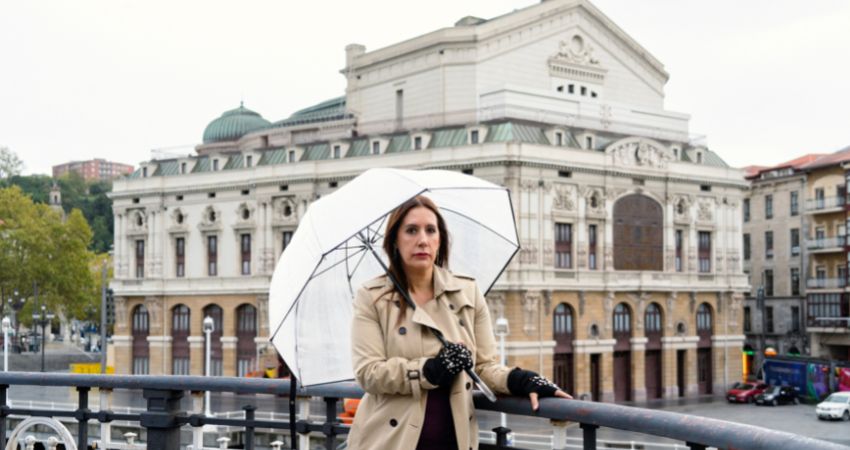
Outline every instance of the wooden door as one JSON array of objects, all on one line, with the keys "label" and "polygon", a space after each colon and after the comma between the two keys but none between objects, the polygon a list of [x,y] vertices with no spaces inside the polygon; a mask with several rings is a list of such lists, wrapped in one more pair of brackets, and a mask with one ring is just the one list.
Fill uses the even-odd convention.
[{"label": "wooden door", "polygon": [[712,363],[711,361],[712,353],[710,348],[699,348],[697,351],[697,364],[698,384],[699,394],[703,395],[712,393],[712,385],[713,381],[712,372]]},{"label": "wooden door", "polygon": [[686,350],[677,350],[676,367],[676,372],[678,392],[678,397],[684,397],[686,390]]},{"label": "wooden door", "polygon": [[615,402],[632,401],[631,390],[631,351],[614,352],[614,380]]},{"label": "wooden door", "polygon": [[568,393],[573,394],[574,392],[574,379],[573,381],[574,359],[572,353],[556,353],[554,357],[554,382],[563,390]]},{"label": "wooden door", "polygon": [[659,271],[663,270],[663,217],[661,205],[649,197],[638,194],[634,194],[621,198],[614,206],[614,270],[646,270]]},{"label": "wooden door", "polygon": [[601,401],[600,382],[600,354],[592,354],[590,358],[590,373],[591,395],[593,401]]},{"label": "wooden door", "polygon": [[646,394],[648,399],[657,399],[662,398],[662,380],[661,375],[662,371],[661,350],[648,350],[645,355],[645,366]]}]

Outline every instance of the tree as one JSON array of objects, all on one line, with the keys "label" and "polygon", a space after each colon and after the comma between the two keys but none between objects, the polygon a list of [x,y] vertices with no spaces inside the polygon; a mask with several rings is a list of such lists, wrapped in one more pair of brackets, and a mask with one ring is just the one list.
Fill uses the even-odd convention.
[{"label": "tree", "polygon": [[7,147],[0,147],[0,179],[6,179],[12,176],[19,175],[22,171],[24,166],[22,160],[12,151]]}]

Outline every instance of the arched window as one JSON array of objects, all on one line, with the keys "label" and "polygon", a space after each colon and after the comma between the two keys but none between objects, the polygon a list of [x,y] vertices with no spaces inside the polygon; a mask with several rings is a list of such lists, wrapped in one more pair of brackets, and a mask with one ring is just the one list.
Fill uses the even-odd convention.
[{"label": "arched window", "polygon": [[564,303],[560,303],[556,308],[553,315],[553,332],[556,338],[560,335],[569,334],[573,334],[573,315],[572,308],[568,305]]},{"label": "arched window", "polygon": [[[203,311],[204,318],[209,317],[213,319],[213,330],[211,334],[210,355],[210,375],[215,376],[221,376],[223,372],[223,353],[221,340],[223,323],[223,313],[222,308],[214,304],[206,306]],[[206,338],[206,334],[203,336]]]},{"label": "arched window", "polygon": [[662,316],[660,307],[655,303],[650,303],[646,309],[645,314],[644,328],[647,334],[660,333],[662,329]]},{"label": "arched window", "polygon": [[132,374],[149,374],[149,348],[147,339],[149,332],[149,315],[144,305],[139,305],[134,308],[132,316],[132,332],[133,344],[132,353],[133,361]]},{"label": "arched window", "polygon": [[615,308],[613,316],[614,322],[614,330],[615,334],[631,334],[631,313],[629,308],[625,303],[620,303]]},{"label": "arched window", "polygon": [[638,194],[632,194],[618,200],[614,206],[614,270],[648,270],[659,271],[663,270],[663,215],[661,205],[649,197]]},{"label": "arched window", "polygon": [[698,308],[697,313],[697,329],[698,333],[703,332],[711,333],[713,327],[712,318],[712,314],[710,306],[706,303],[702,303]]},{"label": "arched window", "polygon": [[172,340],[172,374],[177,375],[190,375],[190,348],[188,338],[190,331],[190,311],[187,306],[181,304],[172,308],[171,334]]},{"label": "arched window", "polygon": [[255,339],[257,335],[257,319],[256,308],[249,304],[244,304],[239,307],[236,312],[237,318],[237,376],[241,377],[246,375],[250,372],[257,370],[256,347]]}]

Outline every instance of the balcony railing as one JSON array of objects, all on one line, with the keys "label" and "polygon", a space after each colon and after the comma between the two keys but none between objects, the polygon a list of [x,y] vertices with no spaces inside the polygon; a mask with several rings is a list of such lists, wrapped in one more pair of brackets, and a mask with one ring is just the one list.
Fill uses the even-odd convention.
[{"label": "balcony railing", "polygon": [[807,248],[810,250],[837,249],[840,249],[845,246],[846,240],[845,234],[840,236],[833,237],[827,238],[814,238],[807,241]]},{"label": "balcony railing", "polygon": [[815,212],[823,210],[827,210],[835,208],[843,207],[845,203],[845,198],[842,196],[834,196],[836,197],[831,197],[811,199],[807,200],[806,205],[806,210],[809,212]]},{"label": "balcony railing", "polygon": [[[131,376],[79,375],[11,372],[0,374],[0,405],[7,405],[7,391],[10,386],[54,386],[75,387],[78,393],[77,409],[64,411],[2,406],[0,410],[0,444],[6,448],[8,416],[31,416],[19,424],[8,437],[32,445],[35,437],[23,437],[23,432],[35,424],[52,428],[57,436],[45,436],[44,432],[39,433],[51,449],[61,442],[67,448],[85,448],[91,444],[88,436],[89,422],[96,420],[106,427],[113,421],[135,422],[144,430],[145,441],[135,442],[136,435],[126,436],[131,443],[109,442],[109,432],[102,433],[98,448],[176,450],[181,448],[180,429],[186,426],[198,431],[205,425],[217,425],[244,429],[241,442],[246,450],[255,449],[255,428],[271,429],[280,434],[289,428],[290,421],[257,419],[253,405],[244,406],[244,418],[210,417],[203,415],[203,391],[243,394],[268,394],[286,396],[289,390],[288,380],[184,376]],[[605,427],[667,438],[683,442],[691,449],[717,448],[795,450],[838,450],[847,447],[794,434],[696,416],[610,404],[549,398],[542,400],[538,411],[533,413],[527,398],[503,397],[493,404],[477,392],[474,396],[475,408],[482,410],[549,419],[553,433],[552,448],[566,448],[566,429],[568,421],[580,424],[584,449],[597,449],[597,428]],[[295,422],[298,434],[318,433],[324,435],[326,449],[336,449],[350,427],[337,421],[337,408],[340,398],[362,398],[363,391],[354,383],[339,383],[299,390],[299,396],[322,397],[326,407],[324,423],[309,416]],[[141,390],[148,404],[142,412],[114,412],[110,409],[112,390]],[[481,443],[482,450],[516,448],[507,445],[508,428],[494,428],[496,443]],[[60,423],[47,420],[56,417],[74,418],[79,424],[75,437]],[[94,411],[89,408],[89,390],[99,388],[100,408]],[[194,399],[192,411],[181,411],[181,400],[188,391]],[[203,442],[197,439],[199,432],[193,432],[193,450],[203,450]],[[281,448],[282,442],[273,442],[272,448]]]},{"label": "balcony railing", "polygon": [[850,317],[808,317],[808,326],[811,327],[836,328],[850,328]]},{"label": "balcony railing", "polygon": [[847,283],[846,278],[808,278],[807,281],[807,288],[812,289],[838,289],[846,287]]}]

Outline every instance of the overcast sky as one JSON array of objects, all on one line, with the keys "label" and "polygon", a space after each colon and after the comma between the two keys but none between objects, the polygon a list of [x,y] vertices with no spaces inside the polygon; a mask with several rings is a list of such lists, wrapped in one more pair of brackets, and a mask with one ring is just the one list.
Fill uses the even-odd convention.
[{"label": "overcast sky", "polygon": [[[0,2],[0,144],[18,153],[26,164],[26,173],[50,173],[50,166],[70,160],[99,157],[134,164],[150,158],[152,148],[187,154],[200,141],[206,124],[240,102],[274,122],[303,107],[344,94],[344,46],[357,41],[372,50],[448,26],[467,14],[489,18],[536,3],[528,0],[427,0],[298,1],[43,0]],[[679,0],[594,0],[595,5],[664,64],[671,77],[666,87],[666,109],[692,114],[691,134],[707,136],[708,145],[733,166],[778,163],[808,152],[830,152],[850,146],[850,34],[850,2],[843,0],[748,0],[683,1]]]}]

